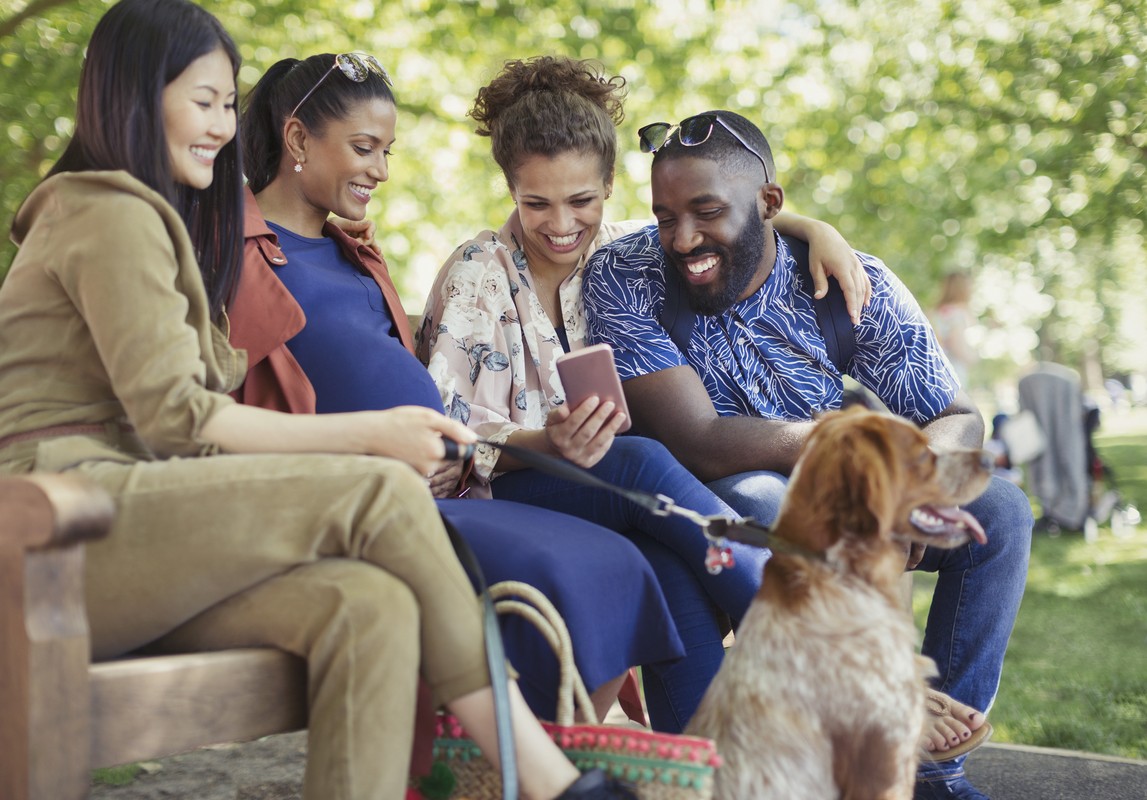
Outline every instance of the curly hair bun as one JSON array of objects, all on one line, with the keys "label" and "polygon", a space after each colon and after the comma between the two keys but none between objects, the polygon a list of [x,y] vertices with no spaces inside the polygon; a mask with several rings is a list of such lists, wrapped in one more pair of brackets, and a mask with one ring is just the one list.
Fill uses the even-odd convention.
[{"label": "curly hair bun", "polygon": [[479,90],[473,107],[468,114],[479,123],[478,135],[490,136],[499,118],[525,96],[540,92],[572,95],[583,98],[604,111],[615,126],[620,124],[624,117],[625,78],[618,76],[606,78],[600,64],[589,60],[577,60],[560,56],[538,56],[525,60],[513,60],[505,62],[503,69],[489,84]]}]

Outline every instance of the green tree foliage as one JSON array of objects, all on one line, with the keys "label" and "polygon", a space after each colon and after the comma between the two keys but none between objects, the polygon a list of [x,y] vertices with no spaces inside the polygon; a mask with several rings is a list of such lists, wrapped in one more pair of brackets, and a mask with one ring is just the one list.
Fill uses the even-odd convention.
[{"label": "green tree foliage", "polygon": [[983,344],[989,353],[1027,352],[1039,339],[1043,356],[1085,367],[1102,348],[1109,369],[1142,369],[1144,262],[1143,218],[1147,215],[1147,83],[1142,59],[1147,49],[1143,2],[984,0],[918,0],[832,7],[817,2],[813,39],[794,62],[802,76],[828,92],[819,98],[788,79],[784,86],[806,102],[784,144],[796,161],[798,183],[809,185],[815,205],[861,245],[879,229],[875,244],[926,300],[942,270],[971,269],[978,279],[977,305],[998,333]]},{"label": "green tree foliage", "polygon": [[[240,42],[245,62],[240,78],[245,90],[274,60],[325,51],[365,50],[376,54],[392,71],[401,108],[391,181],[370,207],[393,270],[412,310],[420,305],[435,271],[456,244],[483,227],[499,225],[510,208],[505,183],[466,115],[476,91],[507,59],[551,52],[597,59],[630,82],[612,217],[648,216],[648,157],[636,152],[636,129],[643,123],[725,106],[760,120],[774,147],[788,207],[832,221],[861,249],[879,254],[928,305],[943,271],[969,269],[978,281],[973,306],[987,323],[978,340],[989,367],[1013,368],[1042,343],[1047,356],[1079,366],[1101,359],[1107,371],[1143,369],[1147,336],[1144,220],[1147,201],[1147,140],[1145,74],[1147,0],[1116,3],[1099,0],[865,0],[727,0],[533,0],[309,0],[203,0]],[[7,227],[20,201],[56,158],[69,136],[83,46],[106,0],[0,0],[0,141],[0,225]],[[15,250],[0,248],[0,276]]]}]

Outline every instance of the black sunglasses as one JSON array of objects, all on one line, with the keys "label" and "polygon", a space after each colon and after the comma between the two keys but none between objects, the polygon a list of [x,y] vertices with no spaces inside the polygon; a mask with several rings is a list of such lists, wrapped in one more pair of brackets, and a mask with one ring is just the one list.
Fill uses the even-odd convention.
[{"label": "black sunglasses", "polygon": [[367,79],[368,73],[372,72],[380,76],[389,87],[391,80],[386,70],[374,56],[367,54],[351,53],[337,54],[334,63],[329,70],[324,73],[315,84],[302,98],[296,105],[288,117],[294,117],[301,106],[337,68],[350,80],[359,84]]},{"label": "black sunglasses", "polygon": [[703,144],[709,139],[716,125],[720,125],[734,137],[740,144],[760,161],[765,172],[766,182],[771,182],[769,169],[763,156],[736,131],[716,114],[707,113],[688,117],[675,125],[665,122],[658,122],[643,126],[638,132],[640,151],[653,154],[663,147],[675,136],[682,145],[691,147]]}]

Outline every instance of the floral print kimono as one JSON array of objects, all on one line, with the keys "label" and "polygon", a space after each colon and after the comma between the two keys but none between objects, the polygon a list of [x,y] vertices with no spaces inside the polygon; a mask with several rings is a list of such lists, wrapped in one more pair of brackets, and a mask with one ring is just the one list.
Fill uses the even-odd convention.
[{"label": "floral print kimono", "polygon": [[[421,325],[416,334],[416,351],[441,393],[445,414],[467,425],[485,440],[502,443],[516,430],[543,429],[550,410],[566,402],[554,362],[565,351],[555,329],[538,300],[523,245],[524,237],[517,209],[498,232],[487,230],[457,248],[439,272],[429,296]],[[581,294],[583,262],[562,282],[559,292],[563,324],[571,351],[586,346],[586,326]],[[479,446],[471,475],[472,493],[487,497],[499,453],[494,448]],[[603,225],[586,257],[598,247],[640,226],[640,221]]]}]

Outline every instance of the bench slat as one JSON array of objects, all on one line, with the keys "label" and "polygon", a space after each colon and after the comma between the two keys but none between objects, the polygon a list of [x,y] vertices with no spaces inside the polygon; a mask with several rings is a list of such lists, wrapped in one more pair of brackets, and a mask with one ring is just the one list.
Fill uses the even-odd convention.
[{"label": "bench slat", "polygon": [[102,767],[161,757],[205,745],[254,739],[267,735],[298,730],[306,726],[306,674],[304,660],[278,650],[252,648],[217,652],[133,658],[91,665],[90,672],[92,702],[92,765]]}]

